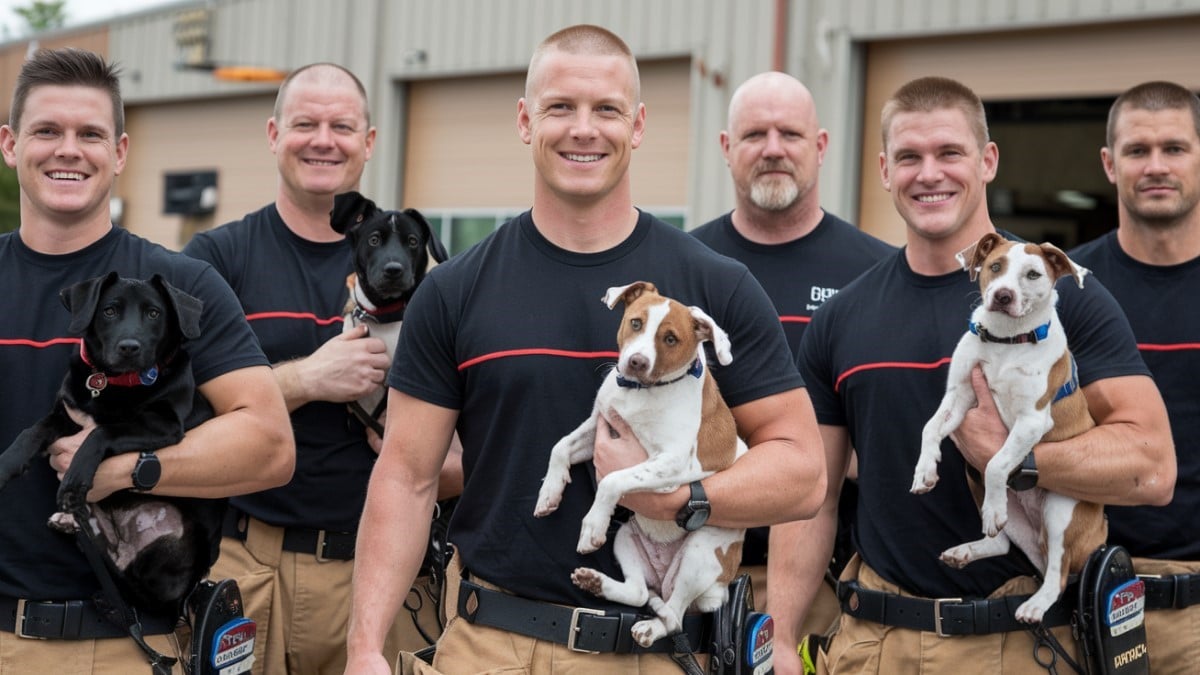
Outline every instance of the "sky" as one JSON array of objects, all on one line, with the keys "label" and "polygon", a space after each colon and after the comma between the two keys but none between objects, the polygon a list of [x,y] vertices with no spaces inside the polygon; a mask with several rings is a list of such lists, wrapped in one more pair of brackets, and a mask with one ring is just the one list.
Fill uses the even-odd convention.
[{"label": "sky", "polygon": [[[178,0],[67,0],[65,7],[68,26],[108,19],[112,17],[135,12],[152,7],[178,2]],[[16,39],[25,36],[26,24],[22,18],[12,11],[13,7],[29,6],[33,0],[0,0],[0,40]]]}]

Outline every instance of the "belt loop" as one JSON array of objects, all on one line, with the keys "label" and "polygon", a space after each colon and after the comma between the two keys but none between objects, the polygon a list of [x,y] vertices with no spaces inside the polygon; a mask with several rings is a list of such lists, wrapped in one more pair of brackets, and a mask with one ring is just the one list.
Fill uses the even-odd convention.
[{"label": "belt loop", "polygon": [[277,567],[281,560],[284,532],[284,528],[273,526],[250,516],[246,515],[247,524],[245,544],[247,552],[262,564],[273,567]]}]

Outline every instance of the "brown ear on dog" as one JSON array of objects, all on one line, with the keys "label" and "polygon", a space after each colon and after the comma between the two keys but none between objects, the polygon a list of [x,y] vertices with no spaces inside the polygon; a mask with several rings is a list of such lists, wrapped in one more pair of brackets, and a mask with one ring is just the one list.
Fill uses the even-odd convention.
[{"label": "brown ear on dog", "polygon": [[1072,276],[1079,288],[1083,288],[1085,275],[1089,272],[1086,268],[1080,267],[1070,260],[1066,253],[1054,245],[1043,242],[1040,246],[1044,257],[1056,280],[1066,276]]},{"label": "brown ear on dog", "polygon": [[118,278],[117,271],[112,271],[107,274],[82,281],[60,291],[60,298],[66,308],[71,311],[72,317],[68,329],[68,333],[74,335],[83,335],[92,321],[103,289],[115,283]]},{"label": "brown ear on dog", "polygon": [[657,293],[657,288],[652,282],[644,281],[636,281],[624,286],[616,287],[610,287],[601,299],[611,310],[619,302],[629,305],[644,293]]},{"label": "brown ear on dog", "polygon": [[968,273],[971,281],[976,281],[983,262],[998,244],[1004,243],[1005,239],[997,233],[990,231],[969,247],[956,254],[956,259]]}]

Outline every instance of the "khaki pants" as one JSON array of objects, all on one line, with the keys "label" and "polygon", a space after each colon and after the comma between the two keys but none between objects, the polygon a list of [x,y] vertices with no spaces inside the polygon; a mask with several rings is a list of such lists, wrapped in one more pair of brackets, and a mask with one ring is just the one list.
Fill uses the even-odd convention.
[{"label": "khaki pants", "polygon": [[[253,675],[342,675],[346,661],[345,641],[350,609],[353,561],[318,561],[314,554],[282,551],[283,530],[248,517],[248,528],[245,542],[227,537],[221,541],[221,553],[210,574],[213,579],[236,578],[242,597],[246,615],[256,621],[258,630],[254,652]],[[425,646],[426,642],[417,631],[409,613],[403,611],[396,618],[385,646],[387,656],[392,659],[400,650],[415,651]],[[406,606],[416,608],[421,625],[432,638],[437,639],[438,627],[434,604],[427,595],[414,589],[406,600]],[[417,580],[417,587],[429,582],[425,578]]]},{"label": "khaki pants", "polygon": [[[131,638],[110,638],[90,640],[45,640],[21,638],[12,633],[0,631],[0,675],[125,675],[150,672],[150,666],[146,656]],[[171,635],[146,636],[146,641],[150,647],[167,656],[179,657]],[[176,665],[174,672],[180,672],[180,666]]]},{"label": "khaki pants", "polygon": [[[457,555],[450,564],[447,575],[447,613],[452,615],[439,642],[433,668],[403,653],[395,671],[399,675],[423,675],[479,673],[570,673],[574,675],[611,675],[617,673],[636,673],[640,675],[680,675],[680,667],[666,654],[590,654],[571,651],[564,645],[541,641],[513,633],[470,623],[456,615],[457,589],[462,574]],[[708,657],[697,653],[697,659],[702,669],[706,666]],[[474,578],[476,584],[496,588]]]},{"label": "khaki pants", "polygon": [[[827,583],[823,583],[815,596],[811,607],[801,627],[800,637],[811,634],[825,635],[835,627],[841,612],[834,589]],[[755,602],[755,611],[766,612],[767,596],[767,565],[742,566],[738,573],[748,573],[751,578]]]},{"label": "khaki pants", "polygon": [[[1146,612],[1147,645],[1151,670],[1156,675],[1188,675],[1200,669],[1200,604],[1179,610],[1155,610]],[[1134,568],[1139,575],[1167,575],[1191,573],[1200,573],[1200,562],[1167,561],[1142,558],[1134,558]]]},{"label": "khaki pants", "polygon": [[[935,633],[892,627],[843,615],[827,651],[817,657],[817,673],[854,674],[875,673],[881,675],[908,673],[960,675],[1025,675],[1044,671],[1033,658],[1034,638],[1028,630],[982,635],[940,637]],[[842,575],[843,580],[857,579],[863,588],[903,594],[898,587],[883,580],[855,556]],[[991,597],[1033,593],[1040,585],[1031,577],[1018,577],[1003,585]],[[1082,656],[1068,625],[1052,629],[1053,634],[1076,662],[1082,664]],[[1059,658],[1056,672],[1069,672],[1070,668]]]}]

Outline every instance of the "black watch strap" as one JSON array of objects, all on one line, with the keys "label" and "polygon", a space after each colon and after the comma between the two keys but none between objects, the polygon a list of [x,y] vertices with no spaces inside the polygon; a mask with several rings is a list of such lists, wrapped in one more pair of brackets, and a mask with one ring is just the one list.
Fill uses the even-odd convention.
[{"label": "black watch strap", "polygon": [[1007,482],[1009,487],[1017,492],[1029,490],[1037,486],[1038,478],[1038,471],[1032,449],[1026,456],[1023,461],[1010,475]]}]

